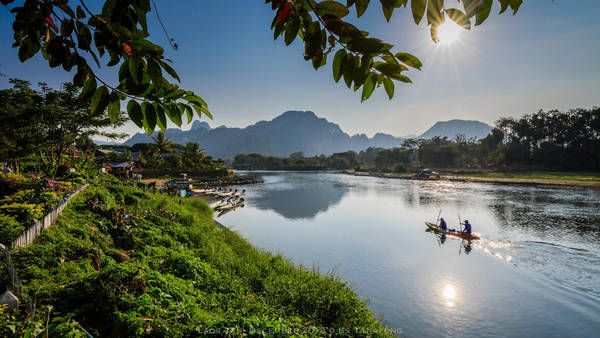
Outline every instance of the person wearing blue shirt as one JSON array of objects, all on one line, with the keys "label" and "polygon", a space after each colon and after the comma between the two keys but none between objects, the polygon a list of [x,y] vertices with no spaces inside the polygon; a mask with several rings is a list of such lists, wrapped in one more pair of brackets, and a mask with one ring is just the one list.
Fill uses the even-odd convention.
[{"label": "person wearing blue shirt", "polygon": [[471,234],[472,230],[471,225],[468,220],[465,220],[464,224],[464,228],[463,233],[467,234]]},{"label": "person wearing blue shirt", "polygon": [[447,225],[444,219],[445,218],[440,218],[440,226],[442,231],[446,231],[447,229]]}]

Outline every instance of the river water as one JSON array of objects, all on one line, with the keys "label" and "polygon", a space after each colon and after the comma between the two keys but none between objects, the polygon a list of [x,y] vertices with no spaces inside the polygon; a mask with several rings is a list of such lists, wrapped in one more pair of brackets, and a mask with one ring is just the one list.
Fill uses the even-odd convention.
[{"label": "river water", "polygon": [[[351,285],[361,297],[369,300],[369,305],[387,326],[404,336],[523,336],[534,337],[597,336],[600,331],[600,190],[583,190],[509,186],[474,183],[433,182],[361,177],[329,173],[263,172],[264,184],[239,187],[247,189],[245,206],[222,216],[219,221],[242,235],[259,248],[283,254],[297,264],[317,268],[322,272],[334,271]],[[482,239],[469,244],[449,237],[444,241],[426,230],[425,221],[435,222],[440,210],[450,227],[458,227],[458,217],[469,220]]]}]

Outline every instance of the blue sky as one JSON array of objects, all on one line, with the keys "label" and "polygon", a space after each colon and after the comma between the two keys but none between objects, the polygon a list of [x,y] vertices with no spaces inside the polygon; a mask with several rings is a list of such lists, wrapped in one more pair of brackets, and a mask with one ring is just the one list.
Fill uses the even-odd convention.
[{"label": "blue sky", "polygon": [[[287,48],[281,40],[274,41],[269,27],[274,13],[263,1],[233,0],[157,1],[161,16],[170,34],[180,46],[178,51],[166,49],[182,79],[182,87],[193,90],[207,101],[215,119],[210,124],[242,127],[260,120],[269,120],[287,110],[312,110],[318,115],[338,124],[349,134],[383,132],[395,135],[420,134],[436,121],[456,118],[480,120],[491,124],[501,116],[517,116],[543,109],[600,106],[600,64],[597,60],[600,53],[600,0],[526,0],[515,17],[510,14],[496,15],[499,9],[495,2],[492,16],[482,25],[462,33],[458,41],[450,45],[433,44],[425,25],[415,26],[409,9],[396,10],[390,23],[385,22],[378,1],[374,1],[364,16],[357,20],[353,9],[350,20],[375,36],[394,44],[396,52],[409,52],[419,57],[425,66],[422,71],[412,70],[408,73],[414,84],[396,84],[396,96],[390,102],[383,90],[376,90],[371,99],[361,104],[360,95],[333,81],[329,64],[316,72],[303,58],[303,46],[299,40]],[[17,59],[17,50],[12,47],[11,16],[4,7],[0,7],[0,72],[8,75],[0,80],[0,88],[8,87],[8,77],[16,77],[35,82],[44,81],[55,87],[73,77],[60,69],[50,69],[40,55],[22,64]],[[152,41],[167,47],[167,41],[152,11],[149,16]],[[110,81],[116,80],[116,69],[107,68],[100,73]],[[141,131],[131,124],[122,129],[130,133]]]}]

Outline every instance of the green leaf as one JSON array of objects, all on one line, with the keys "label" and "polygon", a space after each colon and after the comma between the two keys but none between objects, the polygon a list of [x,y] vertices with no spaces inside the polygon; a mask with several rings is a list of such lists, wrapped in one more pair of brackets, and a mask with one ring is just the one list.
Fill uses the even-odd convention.
[{"label": "green leaf", "polygon": [[463,12],[457,9],[451,8],[446,10],[445,11],[445,12],[450,19],[462,27],[467,30],[470,30],[471,26],[470,20],[468,18]]},{"label": "green leaf", "polygon": [[178,75],[173,68],[169,66],[166,62],[160,61],[159,62],[163,69],[171,76],[179,82],[181,82],[181,81]]},{"label": "green leaf", "polygon": [[476,15],[476,21],[475,26],[482,24],[488,17],[490,13],[493,4],[493,0],[484,0],[478,8]]},{"label": "green leaf", "polygon": [[274,28],[274,40],[275,40],[281,35],[285,28],[285,22],[282,22],[278,20]]},{"label": "green leaf", "polygon": [[406,76],[397,74],[397,75],[390,76],[391,79],[407,83],[412,83],[412,81],[407,77]]},{"label": "green leaf", "polygon": [[110,119],[110,121],[114,124],[117,120],[120,113],[120,99],[118,94],[116,91],[112,91],[110,95],[108,107],[108,115]]},{"label": "green leaf", "polygon": [[147,135],[151,135],[155,128],[157,122],[156,121],[156,113],[154,108],[153,105],[147,102],[143,102],[141,106],[142,113],[143,119],[143,125],[145,129]]},{"label": "green leaf", "polygon": [[378,39],[374,38],[362,38],[360,39],[353,39],[347,44],[348,48],[352,50],[360,53],[364,55],[374,55],[382,53],[390,50],[393,46],[389,44],[385,43]]},{"label": "green leaf", "polygon": [[501,8],[499,14],[501,14],[507,10],[509,6],[510,2],[510,0],[499,0]]},{"label": "green leaf", "polygon": [[86,84],[85,83],[85,82],[88,76],[88,74],[84,67],[78,67],[78,70],[73,79],[73,83],[78,86],[81,87]]},{"label": "green leaf", "polygon": [[138,85],[141,83],[142,79],[142,72],[140,72],[141,64],[141,59],[138,57],[128,57],[128,66],[130,77],[135,84]]},{"label": "green leaf", "polygon": [[108,89],[104,86],[97,89],[94,93],[91,98],[90,107],[90,111],[92,115],[97,116],[102,114],[107,107],[109,102],[109,94]]},{"label": "green leaf", "polygon": [[477,12],[477,10],[481,2],[480,1],[482,0],[462,0],[465,14],[468,18],[472,18]]},{"label": "green leaf", "polygon": [[162,85],[162,78],[163,80],[161,68],[157,62],[150,58],[147,58],[147,71],[156,89],[160,89]]},{"label": "green leaf", "polygon": [[316,5],[315,10],[318,15],[322,17],[326,15],[332,15],[341,18],[349,14],[348,8],[342,4],[336,1],[332,1],[328,0],[329,1],[324,1],[320,2]]},{"label": "green leaf", "polygon": [[393,81],[388,78],[389,77],[384,77],[383,79],[383,83],[386,93],[387,93],[390,100],[393,98],[394,92],[394,85]]},{"label": "green leaf", "polygon": [[426,0],[411,0],[411,8],[414,20],[417,25],[419,24],[425,13],[426,4]]},{"label": "green leaf", "polygon": [[130,100],[127,105],[127,108],[128,114],[130,118],[137,126],[141,128],[144,126],[143,123],[143,116],[142,114],[140,105],[134,100]]},{"label": "green leaf", "polygon": [[298,34],[300,27],[300,20],[298,16],[294,16],[287,25],[285,31],[284,40],[286,45],[290,45],[294,40]]},{"label": "green leaf", "polygon": [[169,104],[165,106],[165,112],[171,121],[177,125],[179,127],[181,127],[182,123],[182,115],[184,111],[183,104],[178,105],[176,104]]},{"label": "green leaf", "polygon": [[90,98],[93,93],[95,92],[97,85],[97,84],[96,80],[94,76],[92,76],[88,78],[88,79],[85,83],[79,97],[82,99],[86,99]]},{"label": "green leaf", "polygon": [[208,107],[207,103],[201,98],[195,95],[187,95],[189,96],[185,96],[184,99],[191,103],[194,103],[201,106]]},{"label": "green leaf", "polygon": [[184,107],[188,120],[188,125],[193,119],[193,112],[192,108],[188,105],[184,105]]},{"label": "green leaf", "polygon": [[401,72],[406,70],[408,69],[404,66],[398,63],[397,63],[375,62],[374,67],[383,74],[386,75],[390,76],[392,75],[401,73]]},{"label": "green leaf", "polygon": [[422,64],[419,59],[412,55],[407,53],[399,53],[395,54],[395,56],[399,61],[411,67],[421,70]]},{"label": "green leaf", "polygon": [[362,16],[368,7],[370,0],[356,0],[356,5],[357,17],[358,17]]},{"label": "green leaf", "polygon": [[342,75],[342,71],[344,59],[346,58],[346,53],[345,49],[341,49],[336,52],[336,53],[334,57],[332,65],[333,71],[333,75],[335,82],[339,81]]},{"label": "green leaf", "polygon": [[201,118],[202,113],[203,113],[209,118],[212,120],[212,114],[206,108],[199,105],[193,104],[193,106],[197,113],[200,118]]},{"label": "green leaf", "polygon": [[38,52],[40,48],[39,43],[31,41],[33,40],[31,39],[27,38],[23,40],[18,52],[19,61],[24,62],[32,57]]},{"label": "green leaf", "polygon": [[371,95],[375,88],[375,86],[377,82],[377,74],[373,73],[370,73],[365,80],[364,84],[363,85],[363,89],[361,98],[361,102],[362,102],[368,99]]},{"label": "green leaf", "polygon": [[158,126],[163,132],[166,131],[167,127],[167,123],[164,109],[163,108],[162,104],[158,103],[154,103],[153,105],[156,113],[156,118],[157,116],[156,122]]},{"label": "green leaf", "polygon": [[444,16],[442,12],[441,13],[443,6],[443,0],[428,0],[427,9],[427,14],[428,24],[434,24],[441,25],[444,21]]},{"label": "green leaf", "polygon": [[76,9],[76,18],[78,19],[82,19],[86,17],[85,13],[81,7],[81,6],[78,5]]},{"label": "green leaf", "polygon": [[78,21],[77,23],[78,29],[77,37],[78,41],[78,45],[80,49],[89,50],[92,39],[92,35],[91,32],[87,26],[86,26],[82,23]]},{"label": "green leaf", "polygon": [[523,0],[510,0],[510,6],[513,11],[513,15],[516,14],[519,8],[523,2]]}]

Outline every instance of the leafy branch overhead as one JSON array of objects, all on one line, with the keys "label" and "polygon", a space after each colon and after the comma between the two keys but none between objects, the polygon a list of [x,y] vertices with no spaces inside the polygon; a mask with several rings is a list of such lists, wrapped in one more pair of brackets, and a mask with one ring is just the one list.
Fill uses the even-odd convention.
[{"label": "leafy branch overhead", "polygon": [[[324,1],[304,0],[289,1],[285,0],[266,0],[277,13],[271,25],[275,40],[283,35],[285,44],[289,45],[298,37],[305,43],[304,59],[311,60],[315,70],[326,64],[328,56],[335,51],[332,63],[333,77],[336,82],[343,78],[345,84],[356,91],[362,87],[361,101],[368,99],[376,88],[382,85],[390,99],[394,96],[394,81],[410,83],[410,79],[404,74],[409,68],[421,69],[422,65],[418,58],[408,53],[392,52],[393,46],[379,39],[370,37],[368,32],[364,31],[344,20],[354,7],[358,18],[363,15],[371,3],[371,0],[347,0],[345,5],[338,1],[328,0]],[[470,29],[474,17],[475,25],[483,23],[489,16],[494,0],[459,0],[464,9],[446,8],[444,0],[410,0],[410,8],[417,26],[425,16],[430,27],[431,37],[434,42],[439,42],[437,30],[447,17],[465,29]],[[379,0],[385,19],[389,22],[395,9],[409,6],[409,0]],[[515,15],[524,0],[498,0],[501,14],[510,7]]]},{"label": "leafy branch overhead", "polygon": [[[81,98],[90,100],[91,113],[97,115],[106,113],[114,123],[121,115],[121,103],[125,100],[129,118],[150,135],[157,126],[165,131],[168,119],[180,127],[186,117],[189,124],[195,115],[212,117],[204,100],[192,92],[179,87],[180,79],[161,47],[148,40],[147,14],[153,9],[158,12],[154,0],[104,0],[100,13],[91,12],[84,0],[24,0],[12,7],[14,40],[13,47],[17,47],[19,59],[23,62],[40,53],[47,61],[50,67],[61,67],[67,71],[74,71],[73,83],[83,88]],[[277,13],[271,25],[275,39],[283,35],[286,46],[299,37],[305,44],[304,58],[311,61],[316,69],[326,64],[328,56],[335,52],[332,64],[334,81],[343,79],[345,84],[356,91],[362,87],[362,101],[368,99],[376,87],[383,86],[389,97],[393,98],[395,82],[412,82],[404,73],[409,67],[421,69],[422,63],[412,54],[392,51],[393,46],[378,39],[344,20],[354,8],[359,18],[371,4],[371,0],[347,0],[346,4],[330,0],[323,1],[307,0],[266,0]],[[489,15],[494,0],[459,0],[464,9],[446,8],[444,0],[410,0],[410,6],[416,25],[426,16],[433,40],[437,42],[437,29],[447,17],[469,30],[473,21],[479,26]],[[409,0],[379,0],[386,20],[390,20],[395,9],[409,6]],[[99,77],[97,71],[105,61],[107,67],[118,67],[118,84],[112,85]],[[515,14],[523,0],[498,0],[501,14],[510,7]],[[6,7],[16,0],[0,0]],[[176,49],[176,45],[169,39],[171,46]]]},{"label": "leafy branch overhead", "polygon": [[[212,118],[205,101],[191,91],[182,89],[166,77],[168,76],[180,83],[180,77],[170,65],[171,61],[164,57],[164,49],[148,40],[147,14],[151,11],[150,0],[106,0],[100,13],[93,13],[84,1],[52,0],[25,0],[23,4],[12,8],[15,18],[13,23],[14,41],[13,47],[19,47],[18,58],[23,62],[40,53],[51,67],[61,67],[67,71],[76,70],[72,82],[82,87],[81,98],[91,99],[90,112],[95,115],[100,115],[107,111],[111,121],[116,122],[121,114],[121,101],[128,100],[127,111],[130,119],[149,134],[158,126],[165,131],[167,118],[180,127],[185,116],[190,123],[195,112],[199,117],[203,114]],[[112,86],[100,78],[95,70],[100,68],[105,54],[109,60],[105,66],[119,67],[118,76],[119,84]],[[15,0],[0,0],[3,5],[10,5]]]}]

